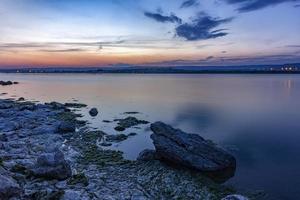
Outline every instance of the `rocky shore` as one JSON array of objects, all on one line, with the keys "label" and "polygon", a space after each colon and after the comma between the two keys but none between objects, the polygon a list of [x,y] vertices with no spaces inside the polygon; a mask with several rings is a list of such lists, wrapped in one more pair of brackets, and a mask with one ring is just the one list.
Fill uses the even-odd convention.
[{"label": "rocky shore", "polygon": [[[242,196],[234,195],[236,190],[218,184],[199,171],[178,167],[174,167],[161,159],[164,155],[161,148],[156,152],[148,152],[153,159],[143,153],[145,159],[141,159],[134,161],[124,160],[122,152],[102,149],[103,144],[117,142],[124,140],[129,136],[123,134],[117,135],[110,135],[99,130],[90,130],[84,121],[78,120],[79,115],[71,111],[69,107],[83,107],[85,104],[71,105],[54,102],[42,104],[37,104],[23,100],[17,101],[6,99],[0,99],[0,199],[62,199],[66,200],[93,199],[121,199],[141,200],[146,199],[227,199],[247,199]],[[136,120],[132,117],[125,120],[119,120],[119,126],[125,129],[138,123],[146,124],[149,122]],[[220,151],[223,156],[221,161],[214,157],[210,157],[210,161],[225,162],[226,166],[231,167],[236,160]],[[202,166],[206,169],[222,169],[221,165],[213,164],[209,166]],[[91,115],[95,115],[99,112],[94,109]],[[211,150],[212,146],[205,143],[207,148]],[[155,131],[155,124],[150,126]],[[203,143],[202,139],[198,141]]]}]

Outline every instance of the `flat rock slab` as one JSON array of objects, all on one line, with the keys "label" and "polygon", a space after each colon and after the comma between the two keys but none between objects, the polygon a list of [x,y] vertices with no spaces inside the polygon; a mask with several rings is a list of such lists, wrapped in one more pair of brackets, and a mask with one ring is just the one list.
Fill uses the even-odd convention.
[{"label": "flat rock slab", "polygon": [[224,150],[214,144],[210,141],[204,139],[200,136],[196,134],[189,134],[182,131],[174,128],[161,122],[157,122],[152,124],[151,125],[151,129],[154,133],[151,135],[154,145],[156,149],[156,152],[160,159],[168,161],[175,164],[184,166],[192,169],[201,171],[206,172],[221,172],[227,169],[231,169],[235,170],[236,164],[235,158]]}]

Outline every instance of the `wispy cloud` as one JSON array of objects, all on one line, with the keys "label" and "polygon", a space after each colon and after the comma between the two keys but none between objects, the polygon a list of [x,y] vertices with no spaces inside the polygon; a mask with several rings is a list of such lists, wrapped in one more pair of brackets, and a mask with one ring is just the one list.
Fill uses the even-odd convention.
[{"label": "wispy cloud", "polygon": [[204,40],[214,38],[222,37],[227,35],[226,29],[214,29],[216,28],[223,24],[227,23],[233,20],[233,18],[228,18],[222,19],[218,18],[214,18],[204,13],[200,13],[191,23],[185,23],[178,26],[175,31],[176,31],[176,35],[185,39],[189,41],[202,40]]},{"label": "wispy cloud", "polygon": [[145,16],[154,20],[158,22],[164,23],[168,22],[175,23],[182,23],[182,19],[176,16],[175,14],[171,13],[169,16],[160,14],[160,13],[144,12],[144,14]]},{"label": "wispy cloud", "polygon": [[151,63],[147,63],[147,65],[154,66],[154,65],[159,66],[214,66],[243,65],[270,64],[275,64],[273,63],[282,64],[292,62],[299,62],[300,60],[300,55],[298,54],[291,55],[289,54],[274,54],[274,55],[252,56],[210,56],[200,59],[192,60],[180,59],[172,60],[168,60],[160,62]]},{"label": "wispy cloud", "polygon": [[287,45],[284,47],[293,48],[300,48],[300,45]]},{"label": "wispy cloud", "polygon": [[191,7],[196,6],[199,4],[198,1],[199,0],[186,0],[181,4],[180,8],[187,8]]},{"label": "wispy cloud", "polygon": [[76,48],[72,48],[70,49],[51,49],[53,50],[49,49],[41,49],[38,51],[43,52],[56,53],[67,52],[65,53],[70,52],[82,52],[86,51],[86,49]]},{"label": "wispy cloud", "polygon": [[299,2],[299,0],[222,0],[230,4],[234,4],[238,5],[238,11],[241,12],[248,12],[257,10],[272,6],[280,4],[285,3]]},{"label": "wispy cloud", "polygon": [[0,43],[0,52],[12,52],[16,53],[17,52],[32,51],[53,53],[76,52],[82,52],[86,51],[93,52],[91,51],[97,52],[105,50],[107,48],[117,48],[140,49],[178,49],[182,46],[169,39],[148,39],[138,38],[134,37],[134,38],[119,39],[106,41],[94,42],[46,42],[42,43],[38,42],[10,43]]}]

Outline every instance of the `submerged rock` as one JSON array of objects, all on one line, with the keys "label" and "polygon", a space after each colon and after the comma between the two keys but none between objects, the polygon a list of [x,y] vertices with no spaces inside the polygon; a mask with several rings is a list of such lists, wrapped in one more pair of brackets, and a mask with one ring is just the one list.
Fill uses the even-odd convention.
[{"label": "submerged rock", "polygon": [[218,147],[211,142],[204,139],[200,136],[196,134],[189,134],[177,129],[172,128],[172,127],[161,122],[158,122],[151,124],[151,129],[154,133],[151,137],[155,146],[157,155],[163,160],[170,162],[177,165],[204,172],[207,172],[208,174],[226,176],[224,177],[219,177],[226,179],[233,176],[236,166],[236,162],[235,158],[224,150]]},{"label": "submerged rock", "polygon": [[89,114],[93,117],[97,116],[98,115],[98,111],[97,108],[92,108],[89,112]]},{"label": "submerged rock", "polygon": [[125,130],[125,128],[121,126],[117,126],[114,128],[115,130],[120,132]]},{"label": "submerged rock", "polygon": [[67,161],[64,158],[64,154],[60,151],[58,150],[53,153],[46,153],[37,158],[37,162],[31,170],[33,175],[37,177],[40,177],[48,179],[54,179],[63,180],[69,177],[71,177],[72,173],[71,168]]},{"label": "submerged rock", "polygon": [[118,134],[114,135],[108,135],[106,136],[106,140],[110,142],[120,142],[125,140],[129,137],[127,135],[123,134]]},{"label": "submerged rock", "polygon": [[134,117],[128,117],[124,119],[116,119],[113,121],[118,121],[118,125],[116,128],[115,126],[115,130],[119,131],[123,131],[127,128],[128,128],[142,124],[148,124],[149,122],[144,120],[140,120]]},{"label": "submerged rock", "polygon": [[124,119],[119,119],[118,125],[123,127],[126,128],[130,128],[130,127],[142,124],[148,124],[149,122],[144,120],[140,120],[134,117],[128,117]]},{"label": "submerged rock", "polygon": [[128,134],[129,137],[136,136],[138,134],[134,132],[132,132]]},{"label": "submerged rock", "polygon": [[3,175],[0,174],[0,199],[3,200],[10,199],[14,197],[16,197],[15,198],[19,196],[21,192],[21,189],[17,182],[13,179],[7,176]]}]

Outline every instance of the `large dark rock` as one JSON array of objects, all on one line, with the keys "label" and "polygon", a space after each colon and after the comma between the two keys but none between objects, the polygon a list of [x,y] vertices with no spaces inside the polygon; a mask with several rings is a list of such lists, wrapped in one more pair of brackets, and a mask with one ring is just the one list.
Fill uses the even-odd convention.
[{"label": "large dark rock", "polygon": [[210,174],[218,174],[229,170],[230,173],[225,175],[230,177],[234,175],[236,164],[235,158],[224,150],[214,144],[210,141],[205,140],[200,136],[196,134],[188,134],[178,129],[175,129],[170,126],[160,122],[155,123],[151,124],[151,129],[154,133],[151,137],[155,146],[157,155],[163,160],[170,162],[174,164],[183,166]]},{"label": "large dark rock", "polygon": [[0,85],[5,86],[9,85],[13,85],[15,83],[11,81],[2,81],[1,79],[0,84]]},{"label": "large dark rock", "polygon": [[92,108],[89,112],[89,114],[93,117],[97,116],[98,115],[98,111],[97,108]]},{"label": "large dark rock", "polygon": [[6,200],[10,199],[14,197],[18,197],[20,195],[21,191],[21,189],[17,182],[13,179],[9,177],[4,175],[0,175],[0,199],[2,200]]},{"label": "large dark rock", "polygon": [[71,177],[72,173],[71,168],[67,161],[64,158],[64,156],[62,152],[58,150],[57,150],[53,153],[47,153],[43,154],[37,158],[37,162],[31,170],[32,174],[37,177],[40,177],[48,179],[54,179],[63,180],[69,177]]}]

